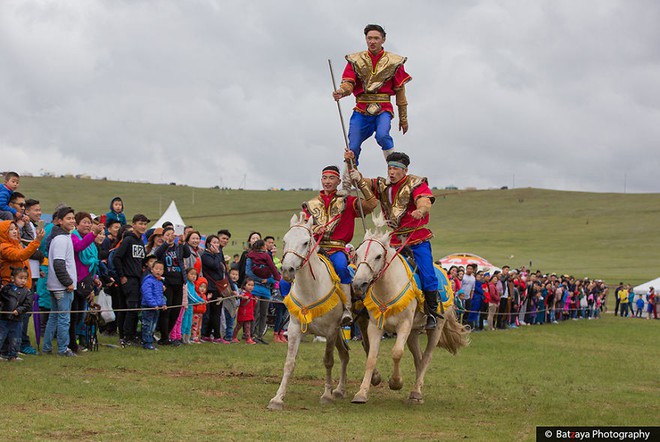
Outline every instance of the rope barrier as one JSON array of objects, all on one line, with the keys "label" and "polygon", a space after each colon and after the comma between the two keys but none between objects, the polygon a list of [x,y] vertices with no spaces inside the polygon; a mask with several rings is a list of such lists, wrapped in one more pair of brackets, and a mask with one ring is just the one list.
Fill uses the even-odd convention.
[{"label": "rope barrier", "polygon": [[[590,310],[587,306],[586,308],[564,309],[554,309],[555,312],[566,312],[577,311]],[[525,315],[529,314],[533,314],[549,312],[553,311],[553,309],[543,309],[541,310],[537,310],[533,313],[530,311],[525,311]],[[519,315],[520,311],[519,310],[515,312],[503,313],[495,312],[494,315]],[[461,310],[461,312],[466,313],[488,313],[488,310],[484,311],[480,310],[479,311],[469,310]]]},{"label": "rope barrier", "polygon": [[[110,312],[123,312],[165,310],[161,307],[141,307],[139,308],[111,309],[97,309],[77,310],[55,311],[50,310],[42,311],[33,311],[25,313],[38,314],[86,313],[89,312],[95,313]],[[203,302],[166,306],[167,309],[193,306],[200,305],[206,305],[214,303],[219,304],[226,300],[232,299],[245,298],[240,295],[234,295],[218,299],[208,300]],[[282,300],[261,298],[255,296],[254,299],[258,302],[266,302],[274,304],[284,304]],[[559,309],[555,309],[556,312],[568,312],[589,310],[588,306],[587,308]],[[480,313],[488,314],[487,310],[484,311],[480,310],[461,310],[463,314],[476,313]],[[494,312],[493,316],[515,315],[519,315],[520,311],[506,313]],[[554,309],[537,310],[533,313],[525,311],[525,315],[530,314],[546,313]]]},{"label": "rope barrier", "polygon": [[[78,313],[82,313],[123,312],[163,310],[163,307],[141,307],[139,308],[111,309],[96,309],[90,308],[86,310],[76,310],[54,311],[50,310],[42,311],[35,311],[27,312],[25,313],[38,314],[49,314]],[[242,296],[236,295],[226,297],[203,302],[166,306],[167,309],[193,306],[198,305],[206,305],[214,303],[219,304],[224,300],[240,298],[245,298]],[[267,300],[256,296],[253,298],[258,302],[266,302],[283,304],[283,301],[272,299]]]}]

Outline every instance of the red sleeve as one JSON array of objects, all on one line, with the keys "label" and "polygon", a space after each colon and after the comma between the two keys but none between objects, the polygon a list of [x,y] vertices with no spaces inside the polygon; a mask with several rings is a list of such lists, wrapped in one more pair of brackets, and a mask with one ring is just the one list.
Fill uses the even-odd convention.
[{"label": "red sleeve", "polygon": [[355,84],[356,82],[357,77],[351,64],[347,62],[344,72],[342,76],[342,82],[346,81]]},{"label": "red sleeve", "polygon": [[428,197],[434,200],[434,197],[432,192],[427,183],[423,182],[413,190],[413,201],[416,201],[418,198],[423,197]]},{"label": "red sleeve", "polygon": [[348,202],[347,206],[345,210],[349,211],[348,215],[353,217],[354,218],[360,217],[360,213],[358,205],[358,198],[353,196],[348,196],[347,198]]},{"label": "red sleeve", "polygon": [[393,79],[394,85],[395,90],[399,89],[408,82],[412,80],[412,78],[405,70],[404,65],[400,65],[395,74]]}]

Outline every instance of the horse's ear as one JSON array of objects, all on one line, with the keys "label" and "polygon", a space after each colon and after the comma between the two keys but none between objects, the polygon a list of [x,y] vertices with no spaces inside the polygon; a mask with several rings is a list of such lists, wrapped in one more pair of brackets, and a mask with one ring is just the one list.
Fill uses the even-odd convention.
[{"label": "horse's ear", "polygon": [[390,247],[390,245],[391,237],[390,232],[386,231],[383,235],[381,241],[386,247]]},{"label": "horse's ear", "polygon": [[298,217],[294,214],[291,219],[290,222],[290,227],[293,227],[298,221]]},{"label": "horse's ear", "polygon": [[386,226],[386,222],[384,214],[381,209],[381,211],[376,212],[372,212],[372,220],[376,229],[379,229]]}]

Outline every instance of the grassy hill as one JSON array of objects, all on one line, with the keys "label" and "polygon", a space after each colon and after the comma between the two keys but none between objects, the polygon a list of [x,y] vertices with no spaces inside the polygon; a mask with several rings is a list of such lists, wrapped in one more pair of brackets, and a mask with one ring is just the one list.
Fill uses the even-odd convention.
[{"label": "grassy hill", "polygon": [[[436,235],[432,242],[435,256],[439,258],[453,252],[471,252],[482,256],[499,266],[508,264],[514,267],[525,264],[530,268],[604,279],[613,285],[620,280],[638,284],[657,276],[660,271],[660,231],[657,227],[660,216],[660,194],[612,194],[556,191],[535,189],[477,191],[436,191],[437,201],[432,210],[430,227]],[[141,211],[155,221],[174,199],[184,220],[204,233],[211,233],[226,227],[234,234],[226,253],[238,253],[249,232],[255,230],[281,238],[288,228],[291,215],[297,211],[301,202],[313,196],[315,192],[291,191],[255,191],[206,189],[183,186],[132,183],[66,178],[24,177],[19,190],[26,195],[41,200],[44,212],[51,212],[57,203],[66,202],[78,210],[86,210],[98,214],[107,212],[110,200],[117,195],[123,197],[128,218]],[[363,231],[358,222],[354,243],[358,243]]]}]

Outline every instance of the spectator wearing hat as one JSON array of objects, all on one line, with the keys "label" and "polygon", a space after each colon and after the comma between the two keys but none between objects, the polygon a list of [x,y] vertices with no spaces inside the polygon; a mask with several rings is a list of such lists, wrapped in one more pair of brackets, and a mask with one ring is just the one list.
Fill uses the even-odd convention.
[{"label": "spectator wearing hat", "polygon": [[[140,237],[144,234],[150,221],[144,214],[138,214],[133,217],[131,227],[125,230],[122,241],[115,253],[113,261],[119,281],[120,307],[124,306],[130,309],[139,309],[141,298],[141,280],[143,273],[142,263],[147,253]],[[137,329],[138,311],[129,311],[127,312],[117,312],[117,318],[121,345],[129,345],[138,342]]]},{"label": "spectator wearing hat", "polygon": [[145,248],[147,255],[154,256],[156,251],[164,242],[163,233],[164,229],[159,227],[153,230],[148,236],[148,240]]}]

